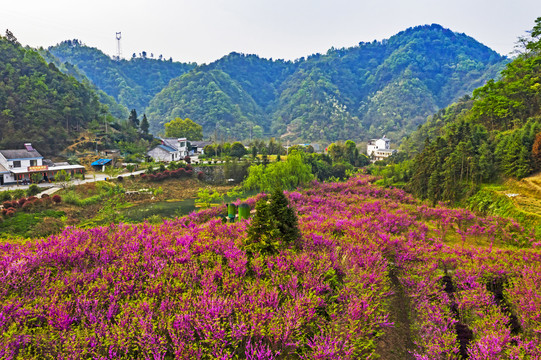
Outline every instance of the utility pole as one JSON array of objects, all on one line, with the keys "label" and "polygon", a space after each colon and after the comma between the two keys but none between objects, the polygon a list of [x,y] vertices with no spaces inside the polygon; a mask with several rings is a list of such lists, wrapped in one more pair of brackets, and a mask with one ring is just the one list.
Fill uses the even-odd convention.
[{"label": "utility pole", "polygon": [[121,32],[116,32],[117,48],[117,60],[119,61],[121,57],[121,41],[120,43],[121,37]]}]

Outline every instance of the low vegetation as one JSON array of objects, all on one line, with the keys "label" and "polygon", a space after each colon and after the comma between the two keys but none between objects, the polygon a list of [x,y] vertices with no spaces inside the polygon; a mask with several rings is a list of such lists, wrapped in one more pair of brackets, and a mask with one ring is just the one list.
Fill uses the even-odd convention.
[{"label": "low vegetation", "polygon": [[[286,202],[273,192],[268,206],[264,200],[258,201],[259,218],[226,224],[214,217],[223,213],[224,208],[213,208],[159,224],[120,224],[83,230],[72,228],[59,235],[23,244],[9,243],[0,244],[0,298],[2,305],[0,355],[7,358],[55,358],[67,353],[75,357],[145,358],[247,358],[287,359],[354,359],[376,357],[380,341],[399,324],[390,321],[396,311],[406,311],[411,328],[407,339],[393,341],[391,349],[405,349],[416,358],[438,358],[443,352],[453,358],[534,358],[540,355],[539,322],[535,319],[541,308],[537,285],[540,274],[539,243],[512,220],[479,217],[466,210],[426,206],[399,189],[385,189],[371,184],[376,178],[360,176],[343,183],[316,184],[304,190],[286,193]],[[289,221],[263,221],[264,214],[275,218],[280,212],[261,210],[263,206],[282,208],[286,218],[291,219],[291,232],[278,228]],[[392,308],[397,292],[409,300],[410,309]],[[269,235],[267,245],[252,235],[261,231]],[[297,216],[299,233],[294,231]],[[257,224],[272,224],[263,229]]]}]

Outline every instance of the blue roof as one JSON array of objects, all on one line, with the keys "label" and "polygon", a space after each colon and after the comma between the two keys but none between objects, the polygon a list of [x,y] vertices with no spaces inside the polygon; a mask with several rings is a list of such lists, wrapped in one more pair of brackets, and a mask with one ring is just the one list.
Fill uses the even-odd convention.
[{"label": "blue roof", "polygon": [[167,145],[161,144],[163,145],[158,145],[158,147],[166,151],[171,152],[175,152],[178,150]]},{"label": "blue roof", "polygon": [[111,159],[100,159],[90,164],[93,166],[101,166],[106,164],[112,161]]}]

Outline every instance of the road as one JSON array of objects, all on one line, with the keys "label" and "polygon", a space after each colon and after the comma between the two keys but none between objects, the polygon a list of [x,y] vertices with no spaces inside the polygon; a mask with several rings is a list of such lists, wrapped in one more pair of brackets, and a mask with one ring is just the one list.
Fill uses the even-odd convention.
[{"label": "road", "polygon": [[[85,180],[75,180],[70,183],[73,185],[79,185],[87,183],[99,181],[103,181],[111,176],[102,173],[98,173],[90,175],[85,174]],[[51,194],[61,189],[62,187],[55,183],[44,183],[40,184],[36,184],[40,187],[44,187],[48,189],[40,193],[40,195],[45,194]],[[0,187],[0,192],[5,190],[28,189],[30,185],[5,185]],[[147,170],[141,170],[130,173],[124,173],[117,176],[127,177],[131,175],[138,175],[143,173]],[[191,163],[200,161],[197,156],[193,156],[191,159]],[[202,163],[208,163],[208,161],[201,160]]]},{"label": "road", "polygon": [[[79,185],[99,181],[103,181],[111,177],[107,175],[102,173],[98,173],[96,174],[88,175],[87,173],[85,176],[85,180],[80,180],[78,179],[70,182],[71,185]],[[38,196],[45,194],[50,195],[63,188],[56,183],[41,183],[36,186],[49,189],[41,192]],[[28,189],[30,185],[5,185],[0,187],[0,191],[21,189],[24,190]],[[119,176],[126,177],[132,175],[138,175],[143,173],[147,170],[141,170],[130,173],[126,173],[118,175]]]}]

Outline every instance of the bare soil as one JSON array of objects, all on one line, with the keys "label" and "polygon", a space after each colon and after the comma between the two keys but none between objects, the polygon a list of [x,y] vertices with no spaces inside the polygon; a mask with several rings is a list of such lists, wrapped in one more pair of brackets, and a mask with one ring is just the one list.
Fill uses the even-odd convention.
[{"label": "bare soil", "polygon": [[415,348],[412,338],[411,328],[410,307],[410,302],[401,285],[396,274],[396,270],[392,269],[389,272],[389,277],[391,281],[393,294],[390,299],[389,305],[390,321],[394,323],[393,327],[389,328],[385,331],[384,335],[379,338],[377,343],[376,352],[382,360],[405,360],[414,359],[412,353]]}]

